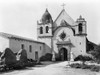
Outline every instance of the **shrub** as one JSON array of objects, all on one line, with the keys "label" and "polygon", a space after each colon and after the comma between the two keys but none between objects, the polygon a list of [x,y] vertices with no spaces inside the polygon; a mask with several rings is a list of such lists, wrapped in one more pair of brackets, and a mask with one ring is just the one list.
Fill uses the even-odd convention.
[{"label": "shrub", "polygon": [[91,69],[91,65],[82,65],[81,68],[84,69]]},{"label": "shrub", "polygon": [[27,59],[28,62],[32,62],[36,63],[36,60],[31,59]]},{"label": "shrub", "polygon": [[100,63],[100,44],[96,46],[95,47],[93,51],[91,51],[91,53],[97,62]]},{"label": "shrub", "polygon": [[74,68],[81,68],[81,64],[77,63],[75,64],[71,64],[70,66]]},{"label": "shrub", "polygon": [[73,68],[78,68],[87,69],[91,69],[89,70],[94,71],[99,72],[100,70],[100,66],[90,65],[88,65],[76,63],[74,64],[69,65]]},{"label": "shrub", "polygon": [[56,61],[61,61],[61,57],[57,54],[55,54],[55,57]]},{"label": "shrub", "polygon": [[27,67],[34,67],[32,66],[36,65],[36,60],[31,59],[27,59],[28,61],[26,64]]},{"label": "shrub", "polygon": [[35,64],[36,63],[30,62],[29,62],[25,65],[28,67],[33,67]]},{"label": "shrub", "polygon": [[90,57],[88,56],[84,56],[80,55],[73,60],[78,61],[82,61],[83,63],[84,65],[86,60],[87,61],[94,60]]},{"label": "shrub", "polygon": [[16,69],[22,69],[26,67],[26,64],[20,61],[17,61],[17,63],[13,65],[13,68]]},{"label": "shrub", "polygon": [[40,57],[40,61],[51,61],[52,59],[52,54],[48,53],[44,55],[45,56]]},{"label": "shrub", "polygon": [[51,61],[52,59],[52,54],[48,53],[44,56],[46,56],[47,60]]},{"label": "shrub", "polygon": [[92,60],[92,58],[88,56],[84,56],[80,55],[78,56],[73,60],[76,61],[88,61]]},{"label": "shrub", "polygon": [[99,72],[100,70],[100,66],[95,66],[95,65],[91,67],[91,71],[94,71]]},{"label": "shrub", "polygon": [[43,57],[40,57],[40,61],[46,61],[46,57],[45,56],[41,56]]}]

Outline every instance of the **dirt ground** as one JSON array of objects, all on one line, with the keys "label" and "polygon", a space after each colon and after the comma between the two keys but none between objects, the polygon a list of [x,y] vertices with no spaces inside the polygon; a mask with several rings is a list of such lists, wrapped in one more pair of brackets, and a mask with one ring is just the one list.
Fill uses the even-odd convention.
[{"label": "dirt ground", "polygon": [[68,66],[68,62],[66,61],[64,62],[42,62],[42,65],[36,65],[35,67],[31,67],[26,69],[21,70],[17,70],[10,72],[8,72],[0,74],[1,75],[100,75],[100,72],[93,72],[89,70],[77,69],[68,67],[67,64]]}]

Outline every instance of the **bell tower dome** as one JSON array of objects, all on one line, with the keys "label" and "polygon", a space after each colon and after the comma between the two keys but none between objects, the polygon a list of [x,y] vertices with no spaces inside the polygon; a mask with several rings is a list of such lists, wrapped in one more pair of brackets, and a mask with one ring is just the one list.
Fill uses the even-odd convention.
[{"label": "bell tower dome", "polygon": [[52,23],[52,18],[49,12],[48,13],[48,9],[46,9],[45,13],[43,15],[41,20],[43,24]]},{"label": "bell tower dome", "polygon": [[38,30],[37,29],[38,33],[38,37],[45,37],[52,36],[52,27],[53,21],[51,16],[49,12],[48,13],[48,9],[47,8],[41,19],[40,18],[40,22],[37,22]]}]

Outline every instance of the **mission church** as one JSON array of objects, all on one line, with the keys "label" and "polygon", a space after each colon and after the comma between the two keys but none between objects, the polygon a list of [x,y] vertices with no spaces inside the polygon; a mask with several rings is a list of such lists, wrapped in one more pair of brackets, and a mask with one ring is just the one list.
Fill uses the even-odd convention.
[{"label": "mission church", "polygon": [[17,36],[10,34],[4,33],[0,33],[0,41],[3,41],[0,44],[0,51],[7,47],[11,48],[11,49],[14,53],[18,52],[21,48],[24,48],[27,52],[28,58],[35,59],[37,59],[41,57],[47,53],[53,54],[52,59],[54,61],[59,58],[61,60],[69,60],[73,61],[75,57],[77,57],[79,55],[88,55],[86,50],[87,36],[87,27],[85,19],[81,16],[75,21],[67,14],[64,7],[58,16],[55,20],[56,21],[53,21],[52,16],[49,12],[48,9],[46,9],[41,19],[37,21],[37,40],[39,41],[35,41],[31,39],[25,38],[18,36]]},{"label": "mission church", "polygon": [[52,18],[52,17],[47,8],[46,10],[42,17],[40,21],[37,22],[38,29],[37,27],[37,29],[38,33],[37,31],[38,35],[38,40],[45,43],[46,45],[45,50],[46,48],[46,53],[51,53],[53,54],[53,58],[51,59],[55,60],[55,58],[60,58],[62,60],[72,60],[79,55],[87,55],[86,50],[86,38],[87,34],[86,30],[87,30],[86,22],[84,18],[81,17],[83,16],[79,16],[79,18],[75,21],[66,13],[65,9],[62,10],[54,22]]}]

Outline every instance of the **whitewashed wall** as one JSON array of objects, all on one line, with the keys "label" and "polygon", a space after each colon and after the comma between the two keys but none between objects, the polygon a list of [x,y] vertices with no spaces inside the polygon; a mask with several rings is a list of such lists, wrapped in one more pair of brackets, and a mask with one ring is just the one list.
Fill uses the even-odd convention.
[{"label": "whitewashed wall", "polygon": [[[44,49],[44,45],[45,44],[36,42],[32,42],[20,40],[15,39],[17,40],[13,39],[10,39],[9,45],[11,49],[11,51],[12,49],[14,53],[18,52],[21,48],[21,44],[24,44],[24,48],[27,52],[27,55],[29,59],[31,59],[35,60],[35,51],[39,52],[38,53],[38,57],[41,57],[43,55]],[[29,47],[31,44],[32,48],[32,52],[29,51]],[[41,51],[40,49],[41,46]]]},{"label": "whitewashed wall", "polygon": [[72,53],[74,54],[74,58],[78,56],[79,55],[87,55],[86,50],[86,36],[77,36],[76,35],[75,40],[73,43],[74,47],[71,48]]},{"label": "whitewashed wall", "polygon": [[[67,38],[63,41],[68,41],[70,39],[71,42],[73,46],[71,47],[71,51],[74,55],[74,58],[77,57],[77,56],[82,54],[83,55],[88,55],[86,52],[86,36],[74,36],[72,29],[67,27],[61,27],[57,29],[54,35],[53,40],[53,45],[54,47],[53,48],[56,53],[58,53],[57,40],[62,41],[59,36],[63,31],[67,34],[65,35],[69,37],[65,37]],[[67,46],[67,45],[66,44],[66,46]],[[66,47],[65,46],[65,48],[66,48]]]},{"label": "whitewashed wall", "polygon": [[2,52],[6,49],[4,48],[9,48],[9,39],[7,38],[3,38],[5,37],[0,36],[0,52]]},{"label": "whitewashed wall", "polygon": [[52,41],[50,37],[48,38],[38,38],[39,41],[44,42],[45,42],[45,49],[44,54],[48,53],[52,53],[52,45],[51,41]]}]

